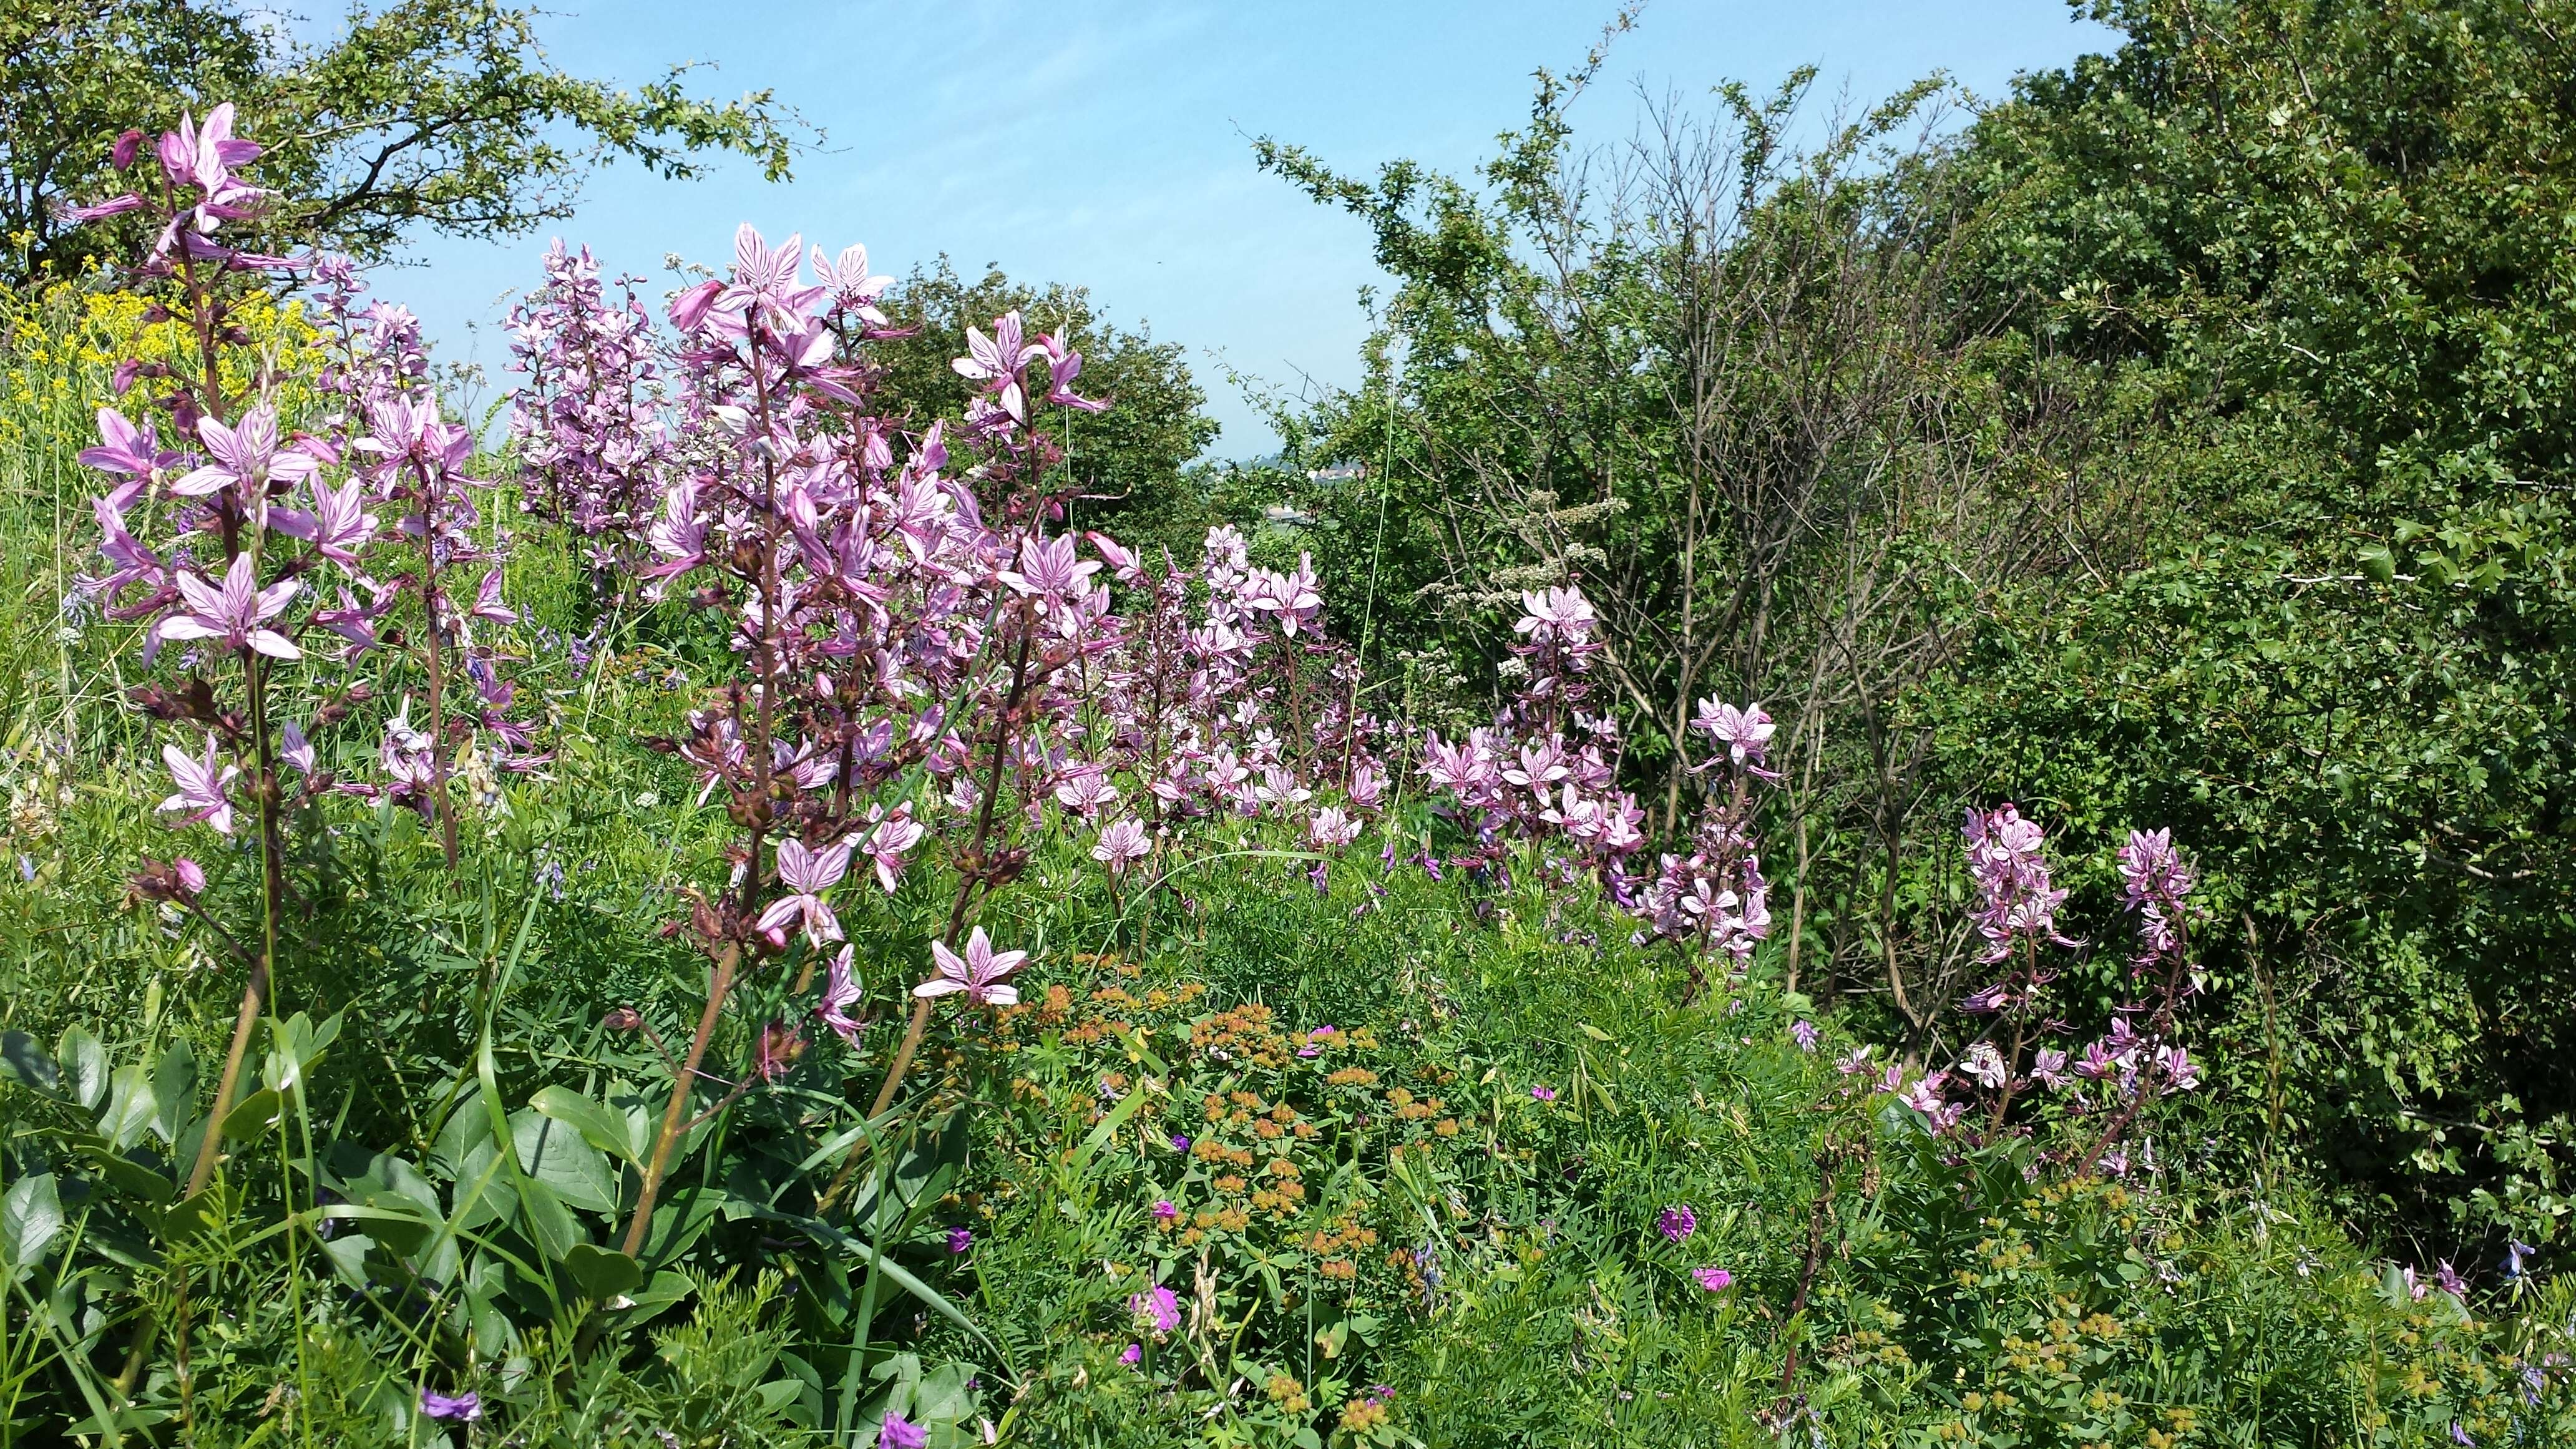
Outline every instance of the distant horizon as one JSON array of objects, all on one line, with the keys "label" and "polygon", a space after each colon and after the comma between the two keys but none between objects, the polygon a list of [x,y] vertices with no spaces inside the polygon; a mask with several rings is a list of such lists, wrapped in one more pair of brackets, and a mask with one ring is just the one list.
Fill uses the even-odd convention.
[{"label": "distant horizon", "polygon": [[[877,6],[799,15],[810,42],[789,46],[666,0],[630,0],[548,15],[541,33],[555,63],[631,87],[682,61],[709,62],[688,83],[710,97],[767,87],[827,134],[789,182],[767,186],[750,163],[725,161],[698,183],[661,181],[628,163],[589,176],[570,220],[498,242],[419,236],[377,282],[377,292],[418,312],[440,362],[480,364],[491,401],[511,385],[500,321],[554,238],[590,247],[606,268],[660,278],[666,254],[717,265],[745,219],[775,240],[793,231],[831,250],[863,242],[877,271],[902,275],[945,256],[964,274],[995,264],[1018,282],[1085,286],[1104,321],[1180,345],[1222,431],[1205,459],[1250,461],[1277,453],[1280,440],[1225,372],[1292,395],[1356,382],[1368,324],[1358,293],[1384,282],[1359,219],[1318,205],[1254,166],[1250,140],[1265,135],[1303,146],[1337,169],[1366,176],[1397,157],[1463,175],[1491,154],[1495,137],[1526,122],[1535,70],[1574,68],[1611,14],[1558,4],[1305,7],[1298,15],[1194,3],[1058,6],[1023,26],[1013,5],[968,3],[917,14]],[[2117,33],[2073,16],[2064,0],[1848,0],[1794,11],[1712,1],[1651,5],[1574,110],[1582,141],[1609,142],[1629,135],[1650,96],[1687,100],[1730,78],[1767,90],[1800,64],[1819,65],[1818,97],[1877,98],[1938,69],[1983,99],[2003,96],[2016,76],[2110,47]]]}]

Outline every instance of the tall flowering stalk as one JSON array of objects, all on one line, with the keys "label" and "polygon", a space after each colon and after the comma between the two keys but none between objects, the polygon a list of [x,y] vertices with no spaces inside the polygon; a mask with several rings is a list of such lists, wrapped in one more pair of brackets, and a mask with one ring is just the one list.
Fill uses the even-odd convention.
[{"label": "tall flowering stalk", "polygon": [[1951,1133],[1982,1100],[1985,1139],[2007,1131],[2013,1106],[2031,1089],[2044,1089],[2068,1118],[2106,1117],[2105,1126],[2079,1154],[2066,1150],[2082,1171],[2126,1172],[2130,1162],[2116,1144],[2147,1102],[2198,1086],[2199,1068],[2173,1037],[2180,1006],[2197,987],[2187,953],[2187,897],[2195,881],[2165,832],[2133,832],[2117,853],[2128,908],[2138,913],[2142,952],[2132,963],[2132,978],[2149,984],[2147,999],[2116,1009],[2106,1032],[2078,1049],[2049,1043],[2066,1026],[2052,1018],[2046,989],[2059,975],[2044,955],[2046,948],[2079,946],[2059,930],[2056,917],[2069,892],[2054,885],[2042,827],[2008,805],[1968,812],[1962,831],[1969,871],[1980,897],[1974,923],[1983,944],[1978,959],[2003,970],[1996,980],[1961,1001],[1960,1010],[1989,1023],[1951,1065],[1912,1082],[1902,1096],[1939,1133]]},{"label": "tall flowering stalk", "polygon": [[[146,622],[140,662],[170,681],[140,684],[132,698],[186,741],[162,747],[173,790],[159,808],[176,829],[200,826],[232,836],[245,799],[260,863],[262,916],[247,948],[245,989],[187,1191],[201,1191],[211,1178],[249,1040],[272,989],[286,907],[282,816],[326,785],[302,726],[279,717],[279,669],[307,659],[299,638],[315,620],[319,583],[334,574],[355,579],[372,520],[321,481],[323,460],[306,437],[283,435],[271,377],[259,373],[245,395],[227,393],[222,359],[236,332],[230,314],[269,277],[293,270],[295,262],[234,249],[218,238],[224,225],[256,216],[267,195],[237,175],[262,149],[231,134],[233,110],[227,103],[161,137],[146,162],[137,130],[116,138],[111,158],[137,189],[70,214],[78,221],[144,211],[162,223],[145,254],[128,267],[129,283],[153,297],[152,316],[181,320],[198,340],[195,369],[127,361],[115,373],[120,394],[140,388],[141,422],[113,406],[99,408],[100,443],[80,456],[111,485],[93,504],[108,571],[82,584],[116,618]],[[203,873],[146,869],[154,887],[195,905]]]},{"label": "tall flowering stalk", "polygon": [[604,579],[637,562],[670,452],[671,434],[662,410],[663,364],[651,316],[636,293],[639,277],[605,280],[588,248],[570,252],[557,240],[544,257],[545,282],[510,314],[512,364],[528,380],[514,395],[511,429],[521,473],[523,510],[563,524],[582,540],[590,567]]},{"label": "tall flowering stalk", "polygon": [[[1468,847],[1448,858],[1446,867],[1497,880],[1507,877],[1512,846],[1520,840],[1557,841],[1574,848],[1562,867],[1573,874],[1588,870],[1625,906],[1636,899],[1626,863],[1645,843],[1640,827],[1645,813],[1616,784],[1621,742],[1614,717],[1587,713],[1592,662],[1602,650],[1593,609],[1577,587],[1568,585],[1525,594],[1511,652],[1518,693],[1490,725],[1474,728],[1454,744],[1432,731],[1421,738],[1419,772],[1448,799],[1438,810],[1467,837]],[[1441,868],[1426,852],[1425,868]]]}]

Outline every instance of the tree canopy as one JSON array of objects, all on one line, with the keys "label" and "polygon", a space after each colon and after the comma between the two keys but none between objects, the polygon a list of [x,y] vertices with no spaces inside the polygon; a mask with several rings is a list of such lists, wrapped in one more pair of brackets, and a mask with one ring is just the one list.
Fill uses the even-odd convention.
[{"label": "tree canopy", "polygon": [[694,177],[718,155],[743,156],[776,181],[814,134],[765,88],[722,102],[691,93],[686,64],[633,89],[564,73],[549,61],[536,33],[540,11],[487,0],[359,0],[328,39],[301,44],[257,10],[230,0],[28,0],[0,10],[0,234],[8,239],[0,277],[12,283],[70,274],[125,244],[114,228],[67,226],[58,212],[113,188],[109,146],[126,126],[158,127],[223,100],[238,105],[242,129],[268,146],[261,177],[282,199],[260,225],[270,245],[317,245],[368,261],[384,256],[415,228],[471,237],[521,234],[567,215],[586,169],[623,156],[663,176]]}]

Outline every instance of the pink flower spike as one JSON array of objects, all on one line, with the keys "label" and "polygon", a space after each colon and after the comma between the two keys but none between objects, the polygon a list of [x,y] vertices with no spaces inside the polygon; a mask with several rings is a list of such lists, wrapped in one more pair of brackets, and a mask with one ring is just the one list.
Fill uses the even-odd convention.
[{"label": "pink flower spike", "polygon": [[1026,951],[995,952],[982,926],[972,930],[963,959],[942,943],[934,942],[931,949],[939,975],[913,988],[915,997],[931,998],[963,992],[974,1005],[1006,1006],[1018,1003],[1018,991],[1002,979],[1020,967],[1026,958]]}]

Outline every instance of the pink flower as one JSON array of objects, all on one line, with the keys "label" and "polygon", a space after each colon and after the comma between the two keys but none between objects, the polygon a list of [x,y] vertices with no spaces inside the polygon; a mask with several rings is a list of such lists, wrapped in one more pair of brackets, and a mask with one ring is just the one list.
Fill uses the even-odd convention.
[{"label": "pink flower", "polygon": [[882,889],[890,895],[894,892],[903,870],[905,853],[925,836],[925,827],[910,817],[909,803],[898,807],[894,813],[876,822],[860,840],[860,848],[869,856]]},{"label": "pink flower", "polygon": [[1722,1291],[1732,1286],[1733,1279],[1729,1271],[1720,1267],[1704,1266],[1693,1270],[1692,1275],[1700,1287],[1709,1292]]},{"label": "pink flower", "polygon": [[311,512],[273,508],[269,516],[271,526],[281,533],[313,544],[317,552],[356,577],[360,563],[355,550],[374,536],[380,521],[366,512],[361,480],[351,477],[336,491],[316,482],[309,486],[315,507]]},{"label": "pink flower", "polygon": [[889,1410],[882,1419],[878,1440],[878,1449],[926,1449],[928,1438],[925,1428],[915,1425],[902,1415]]},{"label": "pink flower", "polygon": [[1554,1089],[1545,1085],[1533,1085],[1530,1089],[1530,1094],[1533,1100],[1543,1103],[1554,1102],[1558,1095]]},{"label": "pink flower", "polygon": [[1177,1205],[1169,1200],[1157,1200],[1150,1211],[1152,1215],[1157,1221],[1168,1222],[1176,1220],[1178,1213]]},{"label": "pink flower", "polygon": [[810,943],[843,939],[842,928],[819,894],[837,884],[846,873],[852,851],[846,841],[815,851],[792,837],[779,843],[775,861],[777,877],[793,894],[769,905],[756,924],[775,943],[783,944],[786,927],[801,922]]},{"label": "pink flower", "polygon": [[1105,863],[1113,874],[1123,873],[1129,863],[1149,853],[1150,843],[1145,829],[1141,823],[1133,820],[1120,820],[1104,828],[1090,851],[1092,858]]},{"label": "pink flower", "polygon": [[952,1255],[961,1255],[970,1249],[973,1243],[973,1234],[970,1228],[960,1225],[951,1227],[945,1235],[946,1250]]},{"label": "pink flower", "polygon": [[261,626],[286,609],[301,587],[292,578],[263,589],[257,588],[252,557],[248,551],[235,555],[219,587],[189,572],[175,576],[181,594],[192,611],[163,619],[158,630],[163,640],[217,639],[232,649],[247,648],[272,657],[291,660],[302,657],[300,649],[280,633]]},{"label": "pink flower", "polygon": [[1361,823],[1337,807],[1328,806],[1318,812],[1309,825],[1309,842],[1319,849],[1336,849],[1350,844],[1357,837]]},{"label": "pink flower", "polygon": [[1677,1244],[1691,1236],[1696,1231],[1697,1221],[1694,1210],[1687,1204],[1666,1206],[1658,1216],[1655,1226],[1657,1232],[1669,1241]]},{"label": "pink flower", "polygon": [[1757,703],[1740,709],[1711,697],[1700,701],[1692,723],[1726,747],[1733,764],[1753,766],[1758,774],[1776,725]]},{"label": "pink flower", "polygon": [[853,948],[845,944],[828,964],[826,980],[821,998],[814,1010],[816,1018],[852,1046],[856,1046],[864,1023],[847,1015],[847,1009],[861,999],[862,993],[855,979]]},{"label": "pink flower", "polygon": [[976,1005],[1001,1006],[1017,1004],[1017,990],[1002,980],[1025,961],[1026,951],[995,952],[982,926],[973,929],[963,959],[942,943],[934,942],[931,949],[939,975],[914,987],[915,997],[932,998],[962,992]]},{"label": "pink flower", "polygon": [[237,767],[228,763],[217,766],[216,742],[210,734],[205,740],[202,758],[192,759],[172,745],[164,745],[162,753],[176,790],[157,807],[159,812],[188,811],[174,826],[205,822],[223,835],[232,832],[232,806],[225,789],[239,772]]},{"label": "pink flower", "polygon": [[279,444],[277,416],[272,408],[264,404],[250,409],[234,427],[209,417],[199,420],[197,432],[213,461],[195,469],[171,483],[172,492],[185,496],[200,496],[231,488],[238,490],[246,507],[264,495],[270,482],[296,482],[317,472],[317,462],[302,452]]},{"label": "pink flower", "polygon": [[1024,344],[1022,318],[1016,309],[996,319],[992,337],[971,326],[967,330],[968,356],[951,360],[952,369],[965,378],[987,382],[1001,407],[1015,422],[1027,423],[1027,406],[1020,374],[1028,362],[1043,354],[1040,347]]},{"label": "pink flower", "polygon": [[1167,1335],[1177,1328],[1181,1320],[1177,1297],[1168,1286],[1157,1285],[1149,1291],[1131,1296],[1129,1303],[1130,1312],[1140,1329],[1148,1330],[1158,1338]]},{"label": "pink flower", "polygon": [[1802,1020],[1792,1023],[1791,1034],[1800,1050],[1811,1053],[1817,1049],[1820,1033],[1812,1022]]},{"label": "pink flower", "polygon": [[1530,636],[1534,643],[1562,642],[1579,643],[1589,636],[1596,622],[1594,610],[1578,589],[1570,586],[1551,586],[1543,592],[1525,591],[1522,596],[1524,614],[1515,624],[1515,632]]}]

